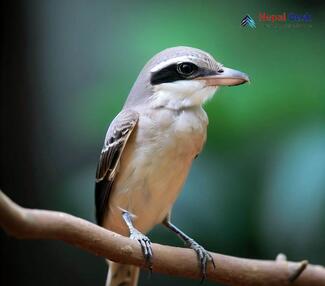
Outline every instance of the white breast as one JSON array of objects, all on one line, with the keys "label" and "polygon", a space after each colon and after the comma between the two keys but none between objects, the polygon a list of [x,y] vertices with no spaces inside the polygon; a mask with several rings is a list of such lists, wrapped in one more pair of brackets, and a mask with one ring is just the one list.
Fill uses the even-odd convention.
[{"label": "white breast", "polygon": [[104,226],[124,235],[128,234],[127,228],[121,218],[121,209],[129,210],[135,217],[134,223],[138,229],[146,234],[154,225],[161,222],[166,216],[181,190],[191,165],[193,159],[201,150],[205,140],[208,120],[204,110],[199,106],[178,111],[163,108],[150,112],[141,113],[138,124],[130,138],[121,158],[120,170],[115,180],[110,196],[108,214],[104,222]]}]

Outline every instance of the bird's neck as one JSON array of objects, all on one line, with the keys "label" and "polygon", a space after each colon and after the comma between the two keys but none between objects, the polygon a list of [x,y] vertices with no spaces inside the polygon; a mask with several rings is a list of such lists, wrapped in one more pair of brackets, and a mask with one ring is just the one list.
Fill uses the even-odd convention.
[{"label": "bird's neck", "polygon": [[201,107],[206,101],[212,97],[215,92],[217,88],[216,87],[208,86],[204,85],[204,83],[200,81],[185,80],[169,83],[164,83],[153,87],[153,93],[149,100],[150,106],[153,108],[160,108],[164,107],[169,109],[178,110],[194,107]]}]

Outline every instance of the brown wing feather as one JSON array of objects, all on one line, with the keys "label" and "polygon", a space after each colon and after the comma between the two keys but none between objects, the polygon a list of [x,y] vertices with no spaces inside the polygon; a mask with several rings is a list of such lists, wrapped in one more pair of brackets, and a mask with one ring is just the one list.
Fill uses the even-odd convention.
[{"label": "brown wing feather", "polygon": [[101,225],[108,205],[109,197],[116,175],[118,171],[119,161],[128,139],[137,123],[139,115],[138,113],[132,110],[122,110],[115,118],[110,125],[106,135],[104,145],[100,155],[96,173],[95,195],[96,215],[97,224]]}]

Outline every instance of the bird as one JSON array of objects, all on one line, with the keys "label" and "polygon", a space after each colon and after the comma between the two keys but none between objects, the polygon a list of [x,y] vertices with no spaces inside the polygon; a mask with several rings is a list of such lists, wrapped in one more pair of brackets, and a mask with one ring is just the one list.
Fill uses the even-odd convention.
[{"label": "bird", "polygon": [[[138,241],[150,269],[152,265],[153,255],[150,239],[145,235],[156,225],[161,224],[173,232],[190,248],[196,252],[203,280],[206,276],[207,267],[210,262],[215,268],[215,263],[210,253],[197,242],[172,223],[171,218],[172,207],[182,189],[193,161],[201,151],[206,140],[207,134],[208,117],[202,105],[211,98],[220,86],[236,86],[250,81],[247,74],[224,66],[205,51],[187,46],[178,46],[165,49],[152,57],[142,69],[133,85],[122,109],[109,125],[99,159],[96,172],[95,191],[96,221],[99,225],[114,232]],[[108,260],[109,268],[105,286],[137,286],[140,269],[135,266],[119,264]]]}]

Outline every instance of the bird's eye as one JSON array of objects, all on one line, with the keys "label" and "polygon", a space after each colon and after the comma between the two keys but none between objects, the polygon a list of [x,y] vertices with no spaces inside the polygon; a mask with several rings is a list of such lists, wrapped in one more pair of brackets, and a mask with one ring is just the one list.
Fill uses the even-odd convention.
[{"label": "bird's eye", "polygon": [[187,76],[191,75],[196,69],[197,71],[197,66],[195,64],[191,63],[181,63],[177,65],[177,70],[179,74]]}]

